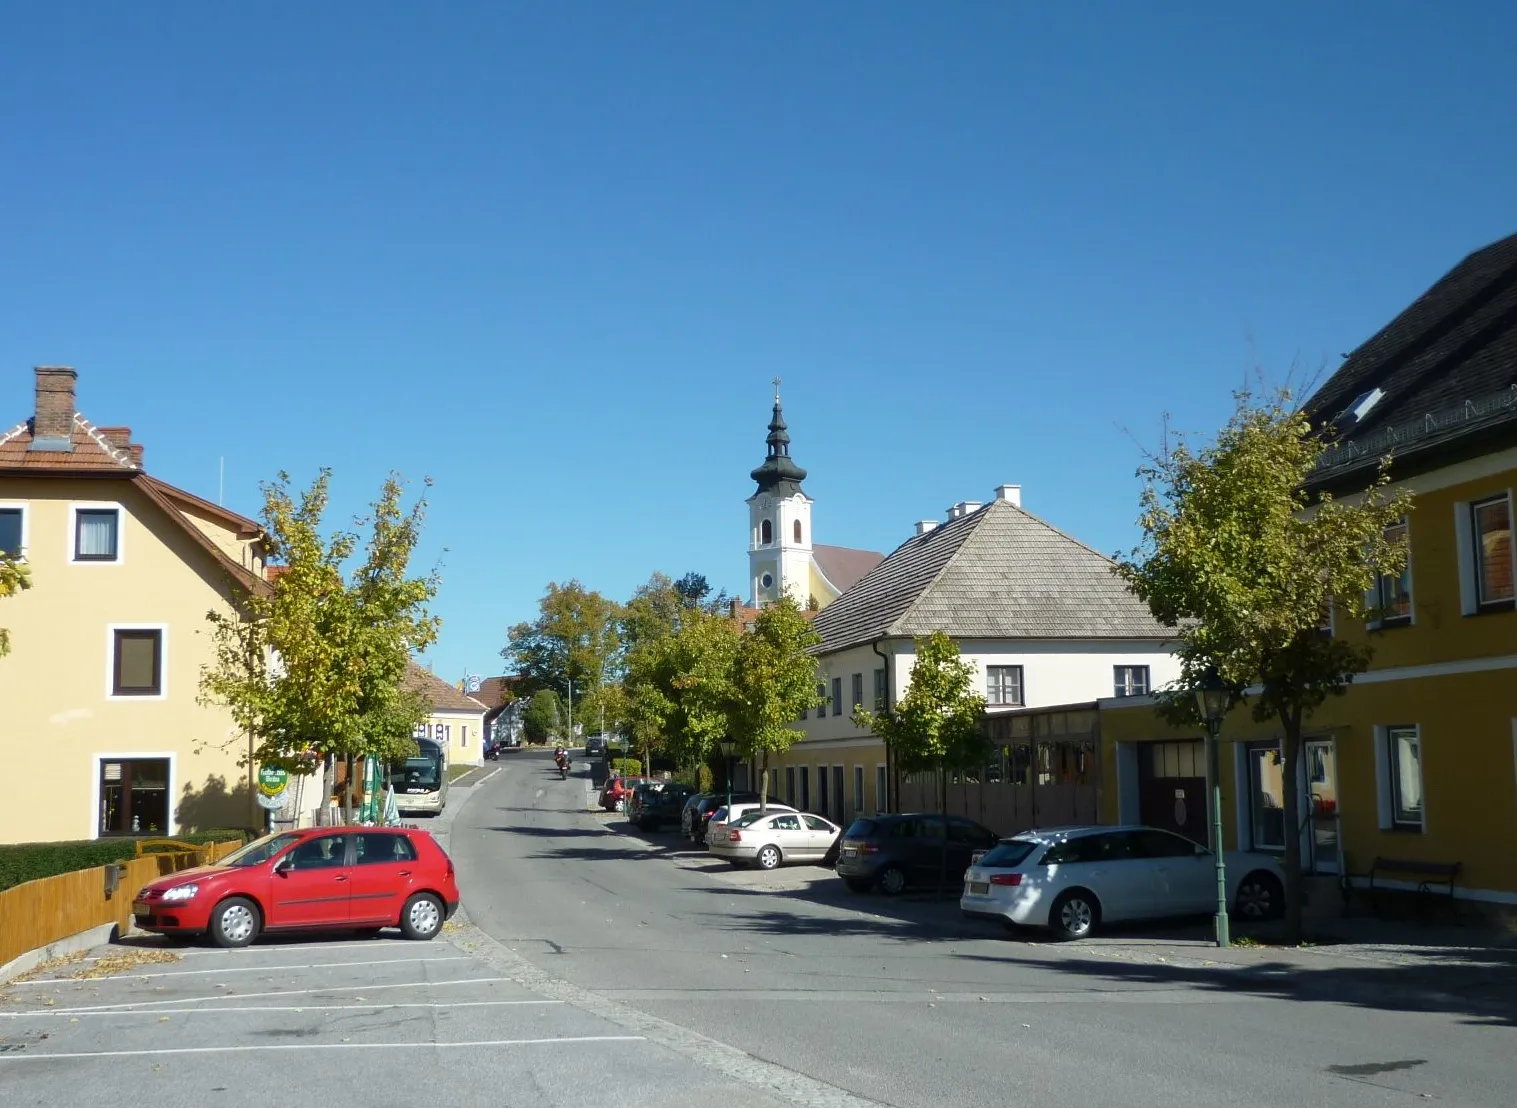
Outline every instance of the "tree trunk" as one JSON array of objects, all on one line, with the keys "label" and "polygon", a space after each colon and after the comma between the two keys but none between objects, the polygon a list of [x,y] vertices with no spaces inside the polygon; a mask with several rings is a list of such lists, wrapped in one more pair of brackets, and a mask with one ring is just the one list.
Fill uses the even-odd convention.
[{"label": "tree trunk", "polygon": [[345,777],[343,797],[344,807],[344,823],[351,826],[354,822],[355,794],[355,765],[353,755],[349,754],[345,756]]},{"label": "tree trunk", "polygon": [[1300,721],[1283,717],[1282,766],[1284,800],[1285,844],[1284,868],[1286,881],[1285,894],[1285,919],[1286,941],[1294,945],[1302,940],[1303,920],[1300,795],[1298,777],[1298,765],[1301,747]]},{"label": "tree trunk", "polygon": [[943,837],[941,847],[939,880],[937,892],[940,897],[946,890],[947,878],[949,846],[948,842],[946,813],[948,793],[948,776],[945,763],[940,763],[938,771],[939,779],[939,813],[942,823]]}]

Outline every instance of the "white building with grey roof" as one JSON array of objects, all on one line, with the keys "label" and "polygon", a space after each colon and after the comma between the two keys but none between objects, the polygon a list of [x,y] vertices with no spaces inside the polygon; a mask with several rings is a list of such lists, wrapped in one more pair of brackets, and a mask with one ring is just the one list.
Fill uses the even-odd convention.
[{"label": "white building with grey roof", "polygon": [[797,725],[807,734],[785,757],[771,761],[771,794],[845,824],[858,814],[894,809],[895,776],[882,741],[851,723],[854,704],[893,705],[908,688],[917,638],[942,630],[957,641],[963,657],[973,665],[991,717],[1051,706],[1090,704],[1103,697],[1145,694],[1179,677],[1172,636],[1113,572],[1111,560],[1022,508],[1020,486],[1003,484],[988,503],[960,502],[948,510],[946,521],[918,522],[915,533],[815,616],[819,686],[828,702]]}]

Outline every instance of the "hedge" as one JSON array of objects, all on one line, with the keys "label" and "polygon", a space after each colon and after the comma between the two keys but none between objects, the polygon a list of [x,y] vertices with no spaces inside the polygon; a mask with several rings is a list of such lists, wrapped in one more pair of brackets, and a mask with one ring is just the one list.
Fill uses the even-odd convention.
[{"label": "hedge", "polygon": [[[0,846],[0,891],[28,881],[125,861],[137,856],[136,837],[91,840],[30,843]],[[248,833],[238,828],[175,835],[174,840],[197,845],[234,839],[246,840]]]},{"label": "hedge", "polygon": [[611,776],[642,776],[642,764],[639,759],[631,758],[619,758],[611,760],[609,772]]}]

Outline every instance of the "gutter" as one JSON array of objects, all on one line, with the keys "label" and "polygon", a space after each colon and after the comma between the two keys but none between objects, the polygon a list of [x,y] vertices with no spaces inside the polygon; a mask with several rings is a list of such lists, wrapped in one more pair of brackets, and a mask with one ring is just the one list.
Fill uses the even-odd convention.
[{"label": "gutter", "polygon": [[[899,787],[899,772],[894,760],[890,744],[887,739],[884,743],[886,758],[887,782],[887,795],[884,806],[887,813],[893,811],[898,807]],[[883,639],[877,639],[870,643],[871,649],[882,661],[886,677],[884,710],[888,712],[891,706],[891,670],[889,657],[879,650],[879,646]]]}]

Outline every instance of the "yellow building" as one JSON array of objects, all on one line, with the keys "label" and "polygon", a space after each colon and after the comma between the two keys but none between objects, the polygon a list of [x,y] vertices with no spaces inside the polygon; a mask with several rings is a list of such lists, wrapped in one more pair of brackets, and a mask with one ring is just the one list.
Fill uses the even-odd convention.
[{"label": "yellow building", "polygon": [[413,662],[409,667],[405,683],[407,689],[420,695],[430,708],[428,718],[415,731],[416,738],[430,738],[446,749],[448,764],[483,765],[486,706],[461,691],[453,685]]},{"label": "yellow building", "polygon": [[201,666],[212,659],[206,612],[227,610],[235,591],[267,588],[260,525],[149,476],[127,427],[96,427],[75,410],[76,372],[63,367],[37,368],[34,416],[0,433],[0,549],[26,560],[33,587],[0,603],[0,624],[11,631],[12,652],[0,660],[0,705],[4,705],[4,751],[8,787],[0,815],[0,842],[82,839],[111,835],[247,826],[258,818],[247,770],[237,764],[248,747],[226,711],[196,704]]},{"label": "yellow building", "polygon": [[[1331,634],[1357,639],[1371,635],[1375,651],[1371,669],[1309,719],[1298,788],[1306,824],[1300,830],[1305,865],[1317,874],[1363,873],[1377,857],[1461,864],[1456,895],[1476,901],[1517,904],[1517,613],[1514,609],[1513,490],[1517,482],[1517,235],[1469,256],[1389,325],[1358,348],[1310,401],[1307,410],[1338,425],[1340,440],[1311,484],[1342,499],[1363,490],[1384,455],[1393,454],[1393,480],[1416,495],[1405,529],[1411,557],[1404,575],[1381,582],[1373,603],[1386,614],[1376,627],[1333,624]],[[1199,736],[1171,730],[1157,720],[1147,700],[1101,703],[1104,818],[1168,826],[1206,841],[1206,766]],[[1223,832],[1229,846],[1283,852],[1286,839],[1278,726],[1255,723],[1239,708],[1223,724]]]}]

